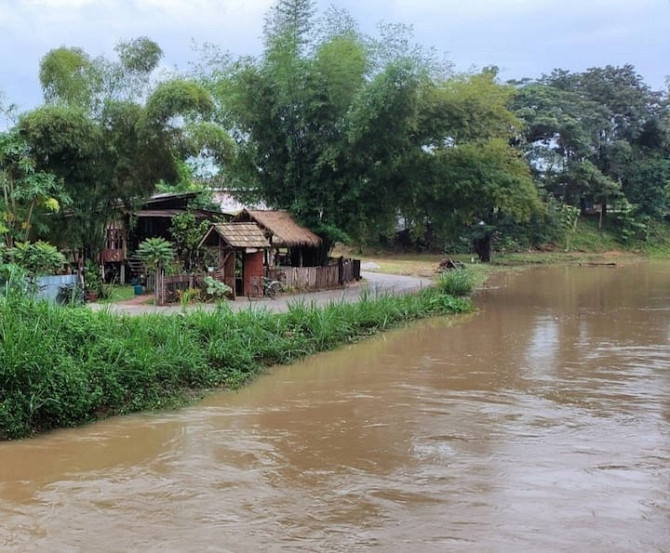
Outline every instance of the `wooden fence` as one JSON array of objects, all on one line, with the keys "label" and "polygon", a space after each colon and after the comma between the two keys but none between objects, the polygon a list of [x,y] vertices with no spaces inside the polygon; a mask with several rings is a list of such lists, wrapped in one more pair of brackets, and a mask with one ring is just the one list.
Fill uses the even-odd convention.
[{"label": "wooden fence", "polygon": [[339,258],[331,261],[330,265],[315,267],[300,267],[282,266],[276,267],[268,271],[268,277],[281,281],[284,288],[298,290],[320,290],[340,287],[360,278],[360,260]]},{"label": "wooden fence", "polygon": [[[322,290],[340,287],[360,278],[360,260],[352,259],[339,258],[331,259],[329,265],[318,267],[301,267],[281,266],[273,268],[268,271],[268,277],[282,282],[285,289],[300,290]],[[159,284],[158,305],[180,301],[181,294],[188,289],[198,289],[203,287],[204,277],[209,276],[230,286],[235,284],[232,277],[224,278],[223,270],[204,274],[189,274],[169,276],[163,275],[159,276]],[[147,278],[147,290],[155,291],[155,278],[153,274]]]},{"label": "wooden fence", "polygon": [[[210,272],[203,273],[176,275],[169,276],[165,275],[159,275],[159,285],[158,304],[163,305],[179,301],[182,293],[187,290],[192,289],[199,289],[203,288],[204,277],[209,276],[218,281],[224,282],[224,277],[223,272]],[[150,275],[147,279],[147,289],[151,291],[155,291],[155,279],[154,275]]]}]

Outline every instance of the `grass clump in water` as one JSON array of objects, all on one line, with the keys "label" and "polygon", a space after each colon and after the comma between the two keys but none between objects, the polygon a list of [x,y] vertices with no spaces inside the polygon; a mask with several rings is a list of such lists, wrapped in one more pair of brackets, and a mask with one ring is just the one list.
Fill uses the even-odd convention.
[{"label": "grass clump in water", "polygon": [[289,363],[311,354],[356,341],[362,337],[422,318],[470,311],[472,306],[469,300],[446,295],[438,288],[428,288],[413,296],[365,295],[358,303],[333,303],[321,309],[310,303],[294,303],[287,313],[277,314],[255,309],[233,312],[224,306],[212,312],[201,311],[183,316],[147,315],[132,317],[92,311],[85,308],[63,308],[23,298],[0,297],[0,439],[14,439],[57,428],[75,426],[117,414],[177,406],[214,388],[234,388],[243,385],[268,366]]},{"label": "grass clump in water", "polygon": [[437,284],[438,289],[444,294],[459,297],[467,296],[472,293],[474,284],[474,277],[472,271],[467,268],[459,268],[446,271],[440,274]]}]

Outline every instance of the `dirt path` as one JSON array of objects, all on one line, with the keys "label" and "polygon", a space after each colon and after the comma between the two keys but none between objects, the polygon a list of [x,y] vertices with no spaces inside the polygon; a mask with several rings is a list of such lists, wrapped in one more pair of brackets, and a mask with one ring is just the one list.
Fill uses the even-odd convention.
[{"label": "dirt path", "polygon": [[[340,301],[351,302],[358,301],[362,293],[386,293],[399,294],[410,293],[431,285],[431,280],[427,278],[384,274],[380,273],[362,271],[363,280],[346,288],[319,292],[298,294],[288,294],[273,300],[266,298],[251,301],[246,298],[239,298],[235,301],[227,302],[233,310],[250,309],[265,309],[275,312],[287,311],[290,303],[303,301],[308,304],[312,303],[321,306]],[[183,312],[182,305],[173,305],[162,307],[140,303],[149,298],[144,299],[136,298],[127,301],[110,304],[89,304],[90,308],[96,310],[108,310],[113,313],[134,315],[151,313],[158,314],[175,314]],[[205,310],[211,310],[215,308],[215,304],[199,304],[186,307],[186,311]]]}]

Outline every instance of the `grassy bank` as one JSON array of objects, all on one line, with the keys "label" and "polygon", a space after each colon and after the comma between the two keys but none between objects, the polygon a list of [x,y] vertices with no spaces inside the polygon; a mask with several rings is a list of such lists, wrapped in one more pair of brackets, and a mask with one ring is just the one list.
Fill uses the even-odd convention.
[{"label": "grassy bank", "polygon": [[606,262],[622,263],[642,257],[655,258],[670,258],[670,223],[654,221],[648,223],[646,239],[634,238],[625,243],[616,239],[615,228],[598,229],[598,220],[593,218],[580,218],[575,234],[571,236],[568,250],[565,249],[566,244],[547,244],[539,250],[509,251],[495,251],[492,256],[492,262],[488,264],[476,263],[473,254],[436,253],[400,253],[382,250],[368,249],[362,253],[343,247],[338,251],[339,255],[349,255],[361,258],[363,263],[374,263],[378,268],[373,270],[391,274],[437,278],[438,264],[447,257],[463,262],[469,267],[474,277],[476,286],[481,285],[489,276],[498,272],[535,265],[576,264],[601,263]]},{"label": "grassy bank", "polygon": [[470,300],[456,298],[443,292],[446,284],[413,295],[399,296],[364,296],[358,303],[336,303],[320,309],[308,304],[293,304],[287,313],[275,314],[260,310],[233,312],[224,305],[215,312],[198,312],[183,316],[148,315],[129,318],[81,308],[63,308],[24,299],[0,299],[0,439],[14,439],[56,428],[74,426],[118,414],[176,406],[200,396],[208,389],[238,387],[270,365],[289,363],[308,355],[342,345],[413,320],[434,316],[465,312],[473,309]]}]

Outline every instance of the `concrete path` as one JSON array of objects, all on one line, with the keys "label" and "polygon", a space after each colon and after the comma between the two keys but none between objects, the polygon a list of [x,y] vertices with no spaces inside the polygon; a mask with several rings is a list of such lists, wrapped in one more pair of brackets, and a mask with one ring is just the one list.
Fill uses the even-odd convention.
[{"label": "concrete path", "polygon": [[[226,303],[234,310],[249,309],[265,309],[275,312],[287,311],[290,303],[297,302],[313,303],[318,306],[324,306],[331,302],[357,302],[363,292],[375,294],[380,293],[402,294],[414,292],[432,285],[432,281],[426,278],[395,275],[362,271],[363,280],[345,288],[320,292],[296,294],[286,294],[274,300],[266,298],[251,301],[246,298],[241,298]],[[183,312],[182,306],[178,304],[160,307],[130,301],[111,304],[102,304],[94,303],[88,304],[91,309],[98,310],[108,310],[113,313],[134,315],[141,314],[177,314]],[[206,310],[215,310],[215,304],[197,304],[185,307],[187,311]]]}]

